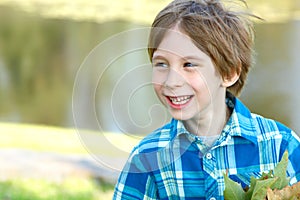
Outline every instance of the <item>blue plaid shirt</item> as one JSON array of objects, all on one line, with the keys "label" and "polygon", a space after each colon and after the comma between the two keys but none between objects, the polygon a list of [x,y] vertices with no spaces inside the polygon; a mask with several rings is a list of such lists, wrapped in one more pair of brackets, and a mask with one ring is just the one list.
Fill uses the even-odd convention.
[{"label": "blue plaid shirt", "polygon": [[233,107],[233,112],[228,122],[224,128],[219,138],[210,149],[196,136],[188,132],[180,121],[173,119],[167,124],[146,137],[133,150],[120,176],[116,186],[113,199],[215,199],[224,199],[223,192],[225,188],[223,175],[227,171],[231,178],[244,186],[249,185],[251,176],[260,177],[262,173],[273,169],[280,160],[286,149],[289,153],[289,162],[287,172],[290,177],[290,184],[300,181],[300,141],[297,135],[293,131],[281,124],[273,120],[267,119],[255,114],[250,113],[248,109],[236,98],[232,96],[227,99],[227,105]]}]

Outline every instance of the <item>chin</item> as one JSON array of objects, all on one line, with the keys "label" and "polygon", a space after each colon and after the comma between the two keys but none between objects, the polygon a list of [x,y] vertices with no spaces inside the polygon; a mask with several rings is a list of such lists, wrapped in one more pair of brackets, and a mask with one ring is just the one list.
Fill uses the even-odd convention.
[{"label": "chin", "polygon": [[178,114],[180,113],[173,114],[175,113],[170,112],[170,114],[174,119],[182,121],[186,121],[187,120],[192,119],[192,116],[182,113]]}]

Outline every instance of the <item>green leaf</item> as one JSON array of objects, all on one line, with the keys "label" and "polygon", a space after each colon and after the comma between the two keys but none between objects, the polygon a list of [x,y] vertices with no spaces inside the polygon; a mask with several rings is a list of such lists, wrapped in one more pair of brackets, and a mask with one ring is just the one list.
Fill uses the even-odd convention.
[{"label": "green leaf", "polygon": [[225,184],[224,197],[225,200],[243,200],[245,197],[245,193],[241,185],[236,182],[232,180],[226,175],[224,173],[224,180]]},{"label": "green leaf", "polygon": [[278,177],[286,177],[286,171],[288,163],[288,153],[289,152],[285,151],[280,161],[276,166],[274,169],[274,175]]},{"label": "green leaf", "polygon": [[271,187],[276,181],[277,179],[277,177],[273,178],[271,178],[263,180],[257,180],[255,186],[252,196],[251,200],[260,200],[265,199],[265,198],[267,194],[267,188]]},{"label": "green leaf", "polygon": [[277,181],[272,185],[271,189],[281,189],[283,188],[289,184],[289,178],[285,177],[287,176],[286,172],[288,163],[288,153],[289,152],[285,151],[282,157],[280,162],[278,163],[274,169],[273,174],[274,172],[274,177],[278,177]]},{"label": "green leaf", "polygon": [[252,176],[251,175],[250,181],[250,185],[249,189],[246,193],[245,198],[245,200],[251,200],[257,181],[262,180],[270,179],[273,178],[273,171],[269,171],[268,173],[263,172],[261,177],[260,178],[256,178]]},{"label": "green leaf", "polygon": [[[225,199],[236,200],[258,200],[265,199],[267,195],[267,189],[271,190],[283,192],[283,188],[288,191],[295,191],[292,189],[296,188],[297,191],[299,190],[296,185],[289,190],[288,186],[289,182],[289,178],[285,177],[287,176],[286,172],[288,164],[288,153],[289,152],[285,151],[280,161],[273,170],[271,170],[267,173],[263,173],[261,177],[258,179],[251,177],[250,182],[250,186],[247,192],[244,192],[240,184],[236,183],[227,176],[224,175],[225,186],[224,197]],[[289,197],[294,194],[293,192]]]},{"label": "green leaf", "polygon": [[245,200],[251,200],[253,193],[256,183],[258,180],[259,179],[254,178],[256,177],[251,176],[250,181],[250,185],[249,189],[246,193],[245,196]]}]

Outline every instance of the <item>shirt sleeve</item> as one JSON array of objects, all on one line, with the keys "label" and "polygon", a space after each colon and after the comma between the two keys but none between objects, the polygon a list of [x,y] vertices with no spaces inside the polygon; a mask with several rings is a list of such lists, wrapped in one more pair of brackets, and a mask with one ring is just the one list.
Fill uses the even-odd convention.
[{"label": "shirt sleeve", "polygon": [[291,137],[286,141],[287,145],[287,149],[289,154],[289,163],[287,169],[288,174],[290,178],[290,185],[300,181],[300,161],[299,163],[300,155],[300,141],[299,137],[296,133],[292,131],[291,133]]},{"label": "shirt sleeve", "polygon": [[135,155],[130,159],[128,160],[119,177],[117,184],[116,184],[114,193],[113,200],[123,200],[144,199],[151,200],[158,199],[157,194],[157,188],[151,171],[146,168],[145,165],[139,155]]}]

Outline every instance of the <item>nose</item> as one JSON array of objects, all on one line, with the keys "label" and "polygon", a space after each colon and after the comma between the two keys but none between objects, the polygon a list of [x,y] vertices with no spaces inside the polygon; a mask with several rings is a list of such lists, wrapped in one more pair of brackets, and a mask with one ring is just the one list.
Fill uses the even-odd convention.
[{"label": "nose", "polygon": [[184,84],[184,79],[182,75],[180,73],[173,69],[171,69],[168,74],[164,83],[164,86],[169,88],[173,88],[180,87]]}]

